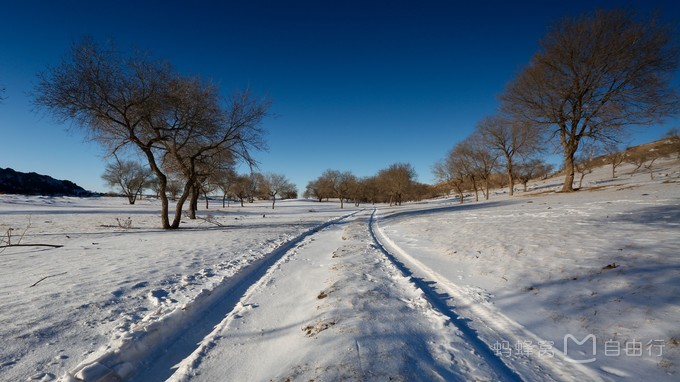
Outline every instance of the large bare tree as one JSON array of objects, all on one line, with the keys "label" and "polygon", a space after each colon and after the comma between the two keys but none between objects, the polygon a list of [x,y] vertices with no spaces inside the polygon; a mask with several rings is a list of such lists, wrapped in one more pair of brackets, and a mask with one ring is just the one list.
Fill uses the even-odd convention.
[{"label": "large bare tree", "polygon": [[562,147],[566,177],[562,189],[566,192],[573,191],[574,171],[574,157],[584,139],[598,142],[617,141],[626,127],[632,125],[648,125],[656,123],[678,111],[678,96],[670,83],[678,67],[678,44],[672,39],[675,35],[670,27],[662,25],[654,19],[640,20],[630,12],[618,10],[599,10],[594,13],[576,18],[567,18],[555,24],[540,43],[541,49],[532,59],[528,66],[510,83],[501,98],[504,110],[515,117],[545,126]]},{"label": "large bare tree", "polygon": [[[236,157],[252,163],[251,151],[265,148],[260,125],[269,107],[269,101],[255,99],[246,91],[235,94],[225,102],[219,95],[216,87],[198,79],[182,76],[167,64],[139,54],[127,55],[110,46],[99,46],[90,40],[85,40],[74,46],[61,64],[39,75],[39,82],[35,90],[35,103],[54,115],[60,121],[71,121],[88,132],[93,139],[103,143],[112,153],[122,147],[131,145],[145,157],[158,182],[162,208],[162,228],[169,229],[179,228],[183,206],[199,176],[197,163],[226,150]],[[176,202],[173,222],[169,217],[169,205],[166,191],[168,179],[164,164],[169,164],[182,175],[184,185]]]}]

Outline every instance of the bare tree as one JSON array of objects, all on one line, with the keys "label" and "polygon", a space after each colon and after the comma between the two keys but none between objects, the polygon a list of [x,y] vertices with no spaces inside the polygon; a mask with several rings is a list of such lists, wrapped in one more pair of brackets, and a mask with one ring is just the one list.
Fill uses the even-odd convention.
[{"label": "bare tree", "polygon": [[653,150],[647,154],[647,157],[649,161],[644,164],[644,166],[648,171],[650,175],[650,180],[654,180],[654,176],[653,167],[655,161],[659,158],[659,154],[657,151]]},{"label": "bare tree", "polygon": [[605,158],[611,166],[612,170],[612,178],[616,178],[616,168],[620,165],[625,161],[626,155],[625,151],[621,149],[618,145],[614,144],[605,145]]},{"label": "bare tree", "polygon": [[517,164],[515,175],[517,179],[523,186],[523,192],[527,192],[528,182],[534,179],[547,176],[552,170],[552,165],[546,163],[541,159],[537,158],[533,158],[524,161]]},{"label": "bare tree", "polygon": [[134,205],[136,201],[137,197],[146,186],[153,175],[150,171],[139,163],[134,161],[120,160],[116,157],[116,161],[106,165],[102,178],[109,187],[119,187],[121,191],[127,198],[130,205]]},{"label": "bare tree", "polygon": [[514,184],[513,167],[516,156],[522,156],[527,157],[539,151],[542,139],[540,131],[535,125],[525,121],[512,120],[509,116],[499,115],[492,116],[483,118],[477,125],[476,130],[481,136],[484,143],[490,148],[495,151],[504,158],[505,162],[506,176],[510,195],[514,195]]},{"label": "bare tree", "polygon": [[590,158],[581,155],[577,155],[574,159],[574,163],[576,172],[580,174],[578,182],[578,189],[582,189],[582,183],[586,175],[591,174],[596,166],[596,163]]},{"label": "bare tree", "polygon": [[332,180],[327,178],[322,175],[316,179],[308,182],[304,195],[307,198],[314,198],[321,202],[325,199],[327,199],[334,195],[333,185]]},{"label": "bare tree", "polygon": [[164,192],[160,192],[160,186],[159,191],[162,201],[162,195],[166,195],[166,196],[173,200],[177,200],[178,197],[183,188],[183,182],[179,179],[172,175],[167,178],[165,190]]},{"label": "bare tree", "polygon": [[232,166],[225,166],[220,168],[213,172],[209,176],[209,182],[213,184],[222,191],[222,207],[224,208],[228,205],[227,201],[229,196],[233,189],[236,181],[237,176],[236,172]]},{"label": "bare tree", "polygon": [[[201,195],[204,197],[207,210],[209,207],[209,194],[220,188],[220,179],[225,173],[232,172],[236,162],[232,153],[228,150],[220,150],[207,155],[197,157],[193,164],[195,177],[196,181],[191,186],[191,191],[189,201],[189,219],[196,219],[196,212],[198,209],[198,201]],[[223,195],[223,205],[225,198]],[[182,174],[180,169],[180,176]]]},{"label": "bare tree", "polygon": [[467,138],[455,145],[452,151],[449,155],[454,157],[456,166],[460,169],[456,170],[463,173],[469,182],[468,183],[474,194],[475,202],[479,201],[479,194],[478,196],[480,178],[475,156],[475,149],[470,139]]},{"label": "bare tree", "polygon": [[363,185],[363,189],[364,199],[372,204],[374,204],[379,201],[380,197],[380,192],[379,181],[376,176],[371,176],[362,180]]},{"label": "bare tree", "polygon": [[600,148],[593,142],[587,142],[583,148],[581,153],[575,156],[574,163],[575,171],[580,174],[578,184],[578,189],[582,189],[582,183],[585,176],[592,173],[596,167],[600,166],[600,160],[597,158],[600,152]]},{"label": "bare tree", "polygon": [[239,199],[241,207],[244,207],[244,201],[250,200],[250,196],[252,192],[253,186],[253,180],[251,176],[245,175],[237,175],[234,181],[232,189],[233,194]]},{"label": "bare tree", "polygon": [[627,150],[626,162],[627,162],[636,166],[631,175],[631,176],[635,174],[639,169],[643,167],[648,170],[650,176],[650,180],[654,180],[653,167],[654,163],[660,156],[658,151],[656,147],[649,149],[645,149],[641,147],[636,148]]},{"label": "bare tree", "polygon": [[485,199],[488,200],[490,192],[490,182],[491,176],[497,167],[497,161],[500,153],[487,145],[480,131],[476,131],[464,140],[467,149],[467,155],[471,163],[471,168],[474,172],[477,179],[479,179],[482,185],[482,189]]},{"label": "bare tree", "polygon": [[445,160],[438,162],[434,165],[433,172],[435,176],[438,180],[454,190],[458,194],[461,205],[464,203],[464,193],[466,189],[466,183],[467,175],[463,167],[460,163],[461,159],[455,150],[451,150]]},{"label": "bare tree", "polygon": [[365,200],[365,182],[366,178],[361,178],[354,177],[350,185],[350,192],[349,196],[354,202],[355,207],[359,207],[361,202]]},{"label": "bare tree", "polygon": [[284,200],[289,199],[296,199],[298,198],[298,194],[297,187],[293,184],[291,184],[292,187],[283,190],[280,196],[282,196],[280,198]]},{"label": "bare tree", "polygon": [[334,196],[340,200],[341,208],[344,208],[344,200],[349,197],[352,186],[356,180],[356,177],[348,171],[343,172],[329,169],[322,174],[320,178],[321,183],[327,185],[332,191]]},{"label": "bare tree", "polygon": [[267,199],[268,197],[267,193],[263,191],[263,185],[265,181],[263,174],[258,172],[251,172],[250,176],[250,189],[248,193],[248,199],[250,203],[254,203],[256,198],[261,199]]},{"label": "bare tree", "polygon": [[266,194],[272,201],[272,209],[274,209],[277,195],[281,196],[281,195],[289,193],[295,189],[295,187],[285,176],[281,174],[272,173],[268,173],[263,176],[263,181],[260,185],[261,190],[262,194]]},{"label": "bare tree", "polygon": [[502,189],[508,186],[508,179],[507,174],[500,173],[496,172],[498,173],[491,174],[491,183],[496,187]]},{"label": "bare tree", "polygon": [[[70,120],[86,130],[94,140],[104,144],[112,152],[129,145],[135,147],[147,160],[159,183],[162,228],[175,229],[179,227],[183,205],[197,181],[198,173],[196,164],[204,158],[226,150],[234,156],[252,164],[251,151],[265,148],[259,125],[269,107],[269,102],[252,98],[248,91],[237,93],[224,102],[213,85],[203,83],[200,79],[183,77],[165,63],[151,60],[147,57],[138,55],[127,56],[110,46],[99,47],[91,41],[86,40],[75,46],[61,64],[39,75],[39,82],[35,89],[35,103],[62,121]],[[182,175],[184,185],[175,206],[174,219],[170,223],[168,199],[166,193],[168,178],[163,163],[171,163]]]},{"label": "bare tree", "polygon": [[582,139],[588,138],[598,142],[617,141],[626,127],[632,125],[650,125],[678,112],[678,96],[671,85],[671,80],[678,67],[678,46],[672,39],[674,32],[668,27],[660,25],[654,20],[638,21],[633,14],[623,11],[600,11],[593,14],[573,19],[568,18],[555,25],[541,42],[541,51],[534,56],[528,66],[508,86],[501,98],[504,110],[512,115],[546,127],[562,146],[566,177],[561,191],[573,191],[574,171],[574,158]]},{"label": "bare tree", "polygon": [[391,165],[387,168],[379,171],[377,176],[383,191],[389,199],[390,206],[395,205],[401,205],[404,199],[404,196],[410,193],[410,189],[414,185],[416,177],[416,173],[412,165],[405,163],[396,163]]}]

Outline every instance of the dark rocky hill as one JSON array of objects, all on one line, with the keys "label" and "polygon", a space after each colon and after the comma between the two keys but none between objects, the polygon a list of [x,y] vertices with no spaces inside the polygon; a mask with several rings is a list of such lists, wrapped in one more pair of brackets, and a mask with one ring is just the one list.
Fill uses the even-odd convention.
[{"label": "dark rocky hill", "polygon": [[57,195],[64,196],[89,196],[93,194],[72,182],[67,180],[58,180],[46,175],[42,175],[32,172],[28,173],[18,172],[10,168],[4,169],[0,168],[0,194],[46,195],[51,196]]}]

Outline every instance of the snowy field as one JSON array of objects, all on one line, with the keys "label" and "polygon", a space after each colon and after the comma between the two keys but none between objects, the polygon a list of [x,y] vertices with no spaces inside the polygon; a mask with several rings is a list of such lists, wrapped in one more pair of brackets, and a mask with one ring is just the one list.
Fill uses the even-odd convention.
[{"label": "snowy field", "polygon": [[199,220],[185,220],[180,231],[160,231],[157,202],[144,199],[131,207],[120,198],[55,198],[0,195],[0,235],[12,228],[12,243],[60,245],[64,247],[10,247],[0,251],[0,381],[129,381],[310,381],[364,380],[529,381],[641,380],[674,381],[680,378],[680,161],[664,161],[655,166],[655,180],[622,165],[615,180],[607,167],[585,177],[585,190],[570,194],[555,193],[561,179],[551,179],[530,185],[530,191],[511,197],[499,192],[486,202],[458,204],[457,199],[442,199],[398,207],[374,206],[339,209],[339,203],[283,201],[272,211],[268,202],[223,208],[214,202],[207,211],[200,205]]}]

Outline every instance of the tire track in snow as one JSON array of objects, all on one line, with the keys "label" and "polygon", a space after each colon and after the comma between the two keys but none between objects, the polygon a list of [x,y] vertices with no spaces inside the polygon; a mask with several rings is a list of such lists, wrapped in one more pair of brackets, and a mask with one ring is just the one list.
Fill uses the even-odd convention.
[{"label": "tire track in snow", "polygon": [[[426,299],[438,312],[450,318],[452,322],[498,374],[502,381],[544,381],[548,380],[565,381],[602,381],[597,373],[583,365],[570,362],[564,354],[554,349],[554,358],[521,356],[512,355],[508,357],[501,357],[493,349],[491,343],[505,341],[512,343],[529,339],[539,344],[541,339],[504,315],[500,312],[469,300],[461,288],[450,282],[411,256],[382,233],[375,219],[376,209],[373,209],[369,224],[369,230],[376,245],[385,256],[418,288],[422,290]],[[464,305],[476,316],[470,318],[461,316],[446,302],[451,299],[458,301],[458,305]],[[479,329],[472,328],[468,322],[478,322]],[[416,277],[414,271],[423,276],[423,278]]]},{"label": "tire track in snow", "polygon": [[213,290],[205,290],[187,305],[180,307],[156,320],[144,324],[143,330],[135,332],[118,343],[110,344],[107,349],[87,359],[58,380],[65,382],[85,381],[89,382],[118,381],[156,381],[165,380],[173,374],[177,365],[195,351],[198,344],[202,342],[224,318],[237,308],[242,296],[268,274],[278,261],[307,238],[332,225],[337,224],[363,211],[359,210],[316,226],[291,239],[238,273],[226,279]]},{"label": "tire track in snow", "polygon": [[392,264],[419,289],[423,292],[423,296],[437,312],[450,319],[452,324],[456,326],[461,332],[468,343],[474,347],[474,348],[497,374],[501,381],[523,381],[517,372],[504,363],[502,359],[496,355],[493,351],[478,335],[475,330],[470,327],[464,319],[451,310],[446,301],[426,280],[414,277],[413,273],[389,251],[386,248],[376,234],[375,225],[375,214],[376,210],[374,209],[370,217],[369,223],[369,231],[375,245]]}]

